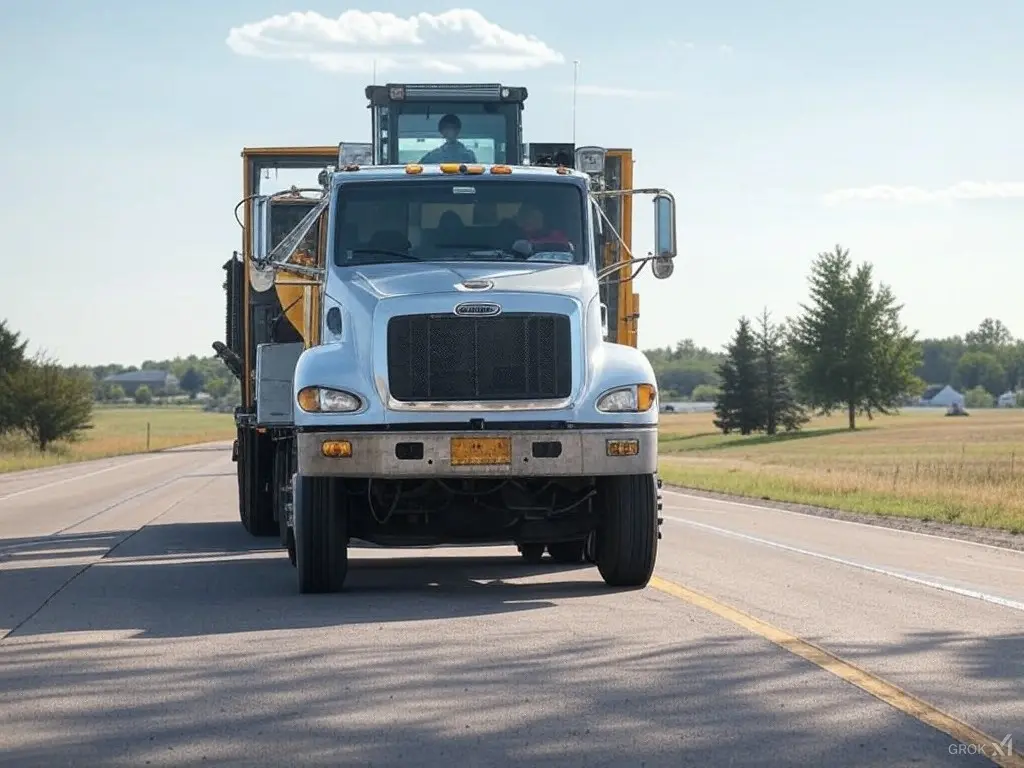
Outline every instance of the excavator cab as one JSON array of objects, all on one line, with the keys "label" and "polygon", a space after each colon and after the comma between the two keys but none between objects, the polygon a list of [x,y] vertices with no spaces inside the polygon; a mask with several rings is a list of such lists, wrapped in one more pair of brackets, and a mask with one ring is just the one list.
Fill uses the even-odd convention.
[{"label": "excavator cab", "polygon": [[374,165],[445,162],[470,162],[518,165],[523,163],[522,113],[528,89],[497,84],[395,84],[366,86],[365,93],[371,113],[373,142],[372,161]]}]

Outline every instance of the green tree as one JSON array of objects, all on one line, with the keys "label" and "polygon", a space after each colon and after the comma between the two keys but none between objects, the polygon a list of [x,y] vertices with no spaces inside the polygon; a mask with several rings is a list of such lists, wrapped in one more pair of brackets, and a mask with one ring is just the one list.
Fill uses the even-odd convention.
[{"label": "green tree", "polygon": [[17,412],[12,403],[11,386],[11,378],[25,363],[25,352],[28,344],[27,340],[22,341],[20,332],[16,332],[7,327],[7,320],[0,320],[0,435],[13,429],[16,425]]},{"label": "green tree", "polygon": [[984,387],[979,385],[967,390],[964,395],[964,405],[968,408],[990,408],[995,406],[995,399],[991,393]]},{"label": "green tree", "polygon": [[140,405],[145,405],[152,402],[153,396],[151,391],[148,385],[140,385],[135,391],[134,398],[135,402]]},{"label": "green tree", "polygon": [[179,383],[181,389],[188,393],[189,397],[194,400],[203,387],[204,381],[204,377],[197,371],[195,367],[189,367],[181,377]]},{"label": "green tree", "polygon": [[44,451],[56,440],[78,440],[81,432],[92,427],[93,383],[91,377],[66,370],[56,362],[41,355],[20,367],[10,379],[10,401],[17,415],[16,426],[30,438],[40,451]]},{"label": "green tree", "polygon": [[957,365],[957,373],[960,381],[965,389],[974,389],[980,386],[993,395],[998,396],[1006,389],[1006,372],[995,352],[972,350],[965,353],[960,359]]},{"label": "green tree", "polygon": [[714,411],[715,415],[714,426],[726,434],[735,431],[748,435],[761,428],[763,418],[756,346],[749,319],[741,316],[734,338],[727,347],[727,353],[717,372],[722,382],[720,391],[715,400]]},{"label": "green tree", "polygon": [[758,357],[760,386],[760,400],[763,411],[763,429],[770,435],[776,434],[780,425],[787,431],[796,430],[808,420],[794,393],[791,382],[791,362],[788,358],[785,328],[784,324],[776,324],[771,321],[770,314],[766,307],[760,317],[754,339]]},{"label": "green tree", "polygon": [[1000,320],[992,318],[985,318],[979,325],[977,329],[966,334],[965,341],[969,347],[991,351],[1010,346],[1013,341],[1013,337],[1009,330]]},{"label": "green tree", "polygon": [[849,428],[855,430],[857,414],[889,413],[907,393],[918,386],[913,373],[920,362],[920,350],[914,334],[909,334],[900,322],[900,306],[887,285],[873,286],[873,268],[868,262],[853,268],[848,251],[837,245],[834,251],[819,254],[812,266],[810,277],[812,306],[801,305],[804,314],[791,324],[791,344],[798,371],[798,387],[805,402],[826,415],[843,405],[847,412]]},{"label": "green tree", "polygon": [[698,346],[690,339],[685,339],[676,343],[675,347],[669,347],[645,350],[645,354],[650,361],[655,371],[659,387],[663,394],[663,399],[674,397],[693,397],[693,392],[700,386],[717,386],[719,382],[715,368],[722,361],[723,355]]},{"label": "green tree", "polygon": [[228,382],[222,378],[217,377],[207,381],[205,387],[205,391],[212,397],[216,399],[222,398],[228,393],[230,386]]},{"label": "green tree", "polygon": [[691,399],[695,402],[713,402],[719,393],[719,388],[708,384],[702,384],[695,387],[691,394]]}]

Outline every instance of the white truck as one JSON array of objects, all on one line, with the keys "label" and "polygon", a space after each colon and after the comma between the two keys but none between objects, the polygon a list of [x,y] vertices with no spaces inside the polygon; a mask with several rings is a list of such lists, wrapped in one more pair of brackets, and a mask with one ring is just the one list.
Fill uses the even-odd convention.
[{"label": "white truck", "polygon": [[[430,86],[415,106],[438,117],[454,113],[462,119],[462,147],[482,145],[464,138],[474,116],[490,115],[491,154],[475,161],[422,163],[402,154],[394,102],[412,103],[415,86],[390,86],[374,113],[374,141],[368,145],[340,145],[314,188],[246,197],[244,254],[228,263],[228,343],[213,345],[243,381],[245,401],[237,413],[240,518],[252,534],[279,535],[296,568],[299,592],[340,591],[346,579],[351,539],[389,546],[515,543],[526,560],[539,561],[546,549],[555,562],[593,561],[609,587],[644,587],[653,573],[659,536],[658,395],[654,370],[640,349],[612,341],[602,282],[624,269],[650,262],[656,278],[671,276],[676,249],[674,198],[665,190],[608,189],[604,181],[607,153],[599,147],[573,147],[548,165],[524,164],[519,114],[526,90],[495,86]],[[607,213],[607,200],[642,193],[653,194],[655,253],[603,265],[600,258],[610,238],[625,246]],[[324,160],[323,148],[297,148],[306,163]],[[515,141],[495,141],[495,126],[503,122]]]}]

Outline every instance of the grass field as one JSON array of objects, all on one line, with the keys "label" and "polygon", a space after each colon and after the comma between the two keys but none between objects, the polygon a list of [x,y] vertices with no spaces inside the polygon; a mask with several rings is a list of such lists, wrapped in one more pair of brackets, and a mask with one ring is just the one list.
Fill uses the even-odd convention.
[{"label": "grass field", "polygon": [[37,468],[70,462],[101,458],[145,451],[147,447],[147,423],[149,427],[149,448],[153,450],[217,440],[231,439],[235,436],[234,420],[231,414],[205,412],[197,408],[183,407],[116,407],[108,408],[98,407],[94,409],[93,429],[87,430],[80,442],[69,444],[60,444],[43,454],[20,439],[10,436],[0,438],[0,472]]},{"label": "grass field", "polygon": [[774,436],[724,436],[714,430],[711,413],[668,415],[662,421],[660,472],[666,483],[745,496],[828,507],[845,511],[907,517],[1024,532],[1024,409],[974,410],[969,417],[946,417],[943,411],[908,409],[899,415],[862,420],[854,433],[844,428],[844,415],[813,420],[801,432]]},{"label": "grass field", "polygon": [[[908,409],[900,415],[864,420],[853,434],[844,428],[844,416],[814,420],[800,432],[773,436],[724,436],[714,430],[711,413],[664,415],[662,421],[660,473],[667,483],[699,489],[827,507],[853,512],[891,515],[1024,532],[1024,409],[977,410],[965,418],[944,417],[943,412]],[[151,450],[234,437],[233,416],[189,408],[155,407],[96,408],[93,428],[78,444],[60,445],[45,455],[11,438],[0,440],[0,472],[31,468],[145,451],[149,424]]]}]

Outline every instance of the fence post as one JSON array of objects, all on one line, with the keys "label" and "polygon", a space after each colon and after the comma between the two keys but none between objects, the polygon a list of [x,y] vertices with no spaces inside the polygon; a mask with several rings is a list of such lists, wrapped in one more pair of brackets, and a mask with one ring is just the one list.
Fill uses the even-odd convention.
[{"label": "fence post", "polygon": [[151,423],[147,421],[146,430],[146,451],[149,452],[151,443]]}]

